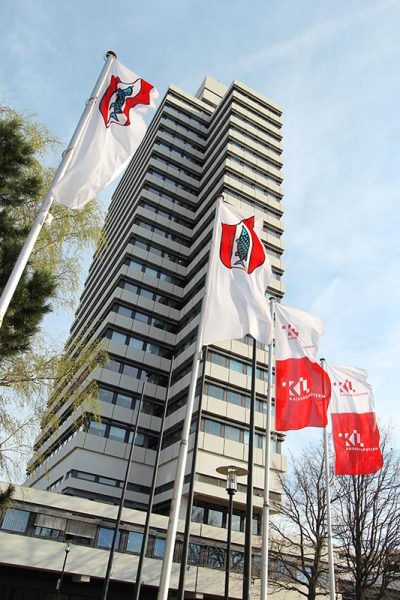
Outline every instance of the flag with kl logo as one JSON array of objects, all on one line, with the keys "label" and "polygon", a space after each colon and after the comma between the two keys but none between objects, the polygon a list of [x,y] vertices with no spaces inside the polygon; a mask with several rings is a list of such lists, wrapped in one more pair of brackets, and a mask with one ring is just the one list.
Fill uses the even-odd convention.
[{"label": "flag with kl logo", "polygon": [[94,105],[88,121],[78,141],[73,157],[60,181],[53,187],[52,191],[55,201],[74,209],[81,208],[124,170],[142,140],[146,130],[146,126],[143,117],[149,106],[153,106],[158,94],[154,87],[115,59],[112,64],[110,72],[98,94],[98,100]]},{"label": "flag with kl logo", "polygon": [[259,237],[262,227],[262,219],[255,221],[255,217],[218,200],[210,257],[209,270],[203,320],[203,329],[202,344],[207,345],[225,340],[243,338],[247,333],[266,345],[272,341],[272,323],[269,307],[265,295],[268,284],[272,276],[271,266],[263,245]]},{"label": "flag with kl logo", "polygon": [[332,389],[331,412],[333,441],[335,452],[335,473],[341,475],[365,475],[377,472],[383,466],[383,460],[380,448],[380,437],[376,419],[372,389],[368,383],[366,371],[352,367],[332,366],[327,365],[327,372],[330,378]]},{"label": "flag with kl logo", "polygon": [[301,310],[277,304],[276,309],[275,331],[276,339],[276,429],[282,431],[295,430],[310,426],[315,427],[325,427],[327,423],[327,410],[330,398],[330,383],[329,378],[316,359],[319,338],[323,331],[322,322],[317,317]]}]

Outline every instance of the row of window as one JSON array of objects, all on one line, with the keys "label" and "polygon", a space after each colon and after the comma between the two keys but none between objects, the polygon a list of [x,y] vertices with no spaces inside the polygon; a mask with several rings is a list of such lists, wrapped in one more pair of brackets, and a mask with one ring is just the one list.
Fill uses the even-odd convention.
[{"label": "row of window", "polygon": [[238,174],[233,172],[229,172],[229,176],[243,184],[249,187],[256,192],[262,193],[265,197],[270,198],[276,201],[281,202],[281,196],[270,190]]},{"label": "row of window", "polygon": [[191,242],[182,237],[177,235],[169,230],[153,224],[146,221],[140,218],[135,218],[134,224],[141,227],[146,230],[156,234],[163,238],[168,239],[185,247],[191,247]]},{"label": "row of window", "polygon": [[[86,424],[86,431],[96,436],[124,443],[131,444],[133,439],[133,430],[127,427],[121,425],[117,425],[104,421],[100,422],[92,419]],[[138,431],[135,438],[135,446],[147,448],[154,450],[157,449],[158,439],[155,435]]]},{"label": "row of window", "polygon": [[279,219],[281,218],[281,214],[269,206],[262,202],[258,202],[258,201],[254,199],[250,199],[244,196],[240,193],[235,190],[230,190],[226,190],[228,195],[237,199],[243,204],[249,206],[253,211],[255,207],[256,208],[266,214],[268,214],[275,218]]},{"label": "row of window", "polygon": [[[192,510],[191,521],[198,523],[226,529],[228,525],[228,508],[223,506],[215,505],[198,501],[195,501]],[[245,511],[243,510],[234,509],[232,517],[232,530],[243,532],[245,531],[246,515]],[[252,525],[252,533],[255,535],[261,535],[261,519],[259,514],[253,514]]]},{"label": "row of window", "polygon": [[189,161],[195,165],[200,167],[202,166],[202,162],[196,159],[184,152],[178,150],[176,146],[172,146],[172,145],[166,142],[160,140],[156,140],[155,145],[161,147],[170,152],[175,156],[180,159],[184,159]]},{"label": "row of window", "polygon": [[202,111],[198,111],[204,115],[204,119],[198,116],[183,110],[179,110],[170,104],[167,104],[166,107],[168,111],[175,115],[179,117],[183,117],[189,120],[197,123],[204,127],[208,127],[208,122],[209,114]]},{"label": "row of window", "polygon": [[127,280],[123,279],[119,281],[118,287],[125,289],[130,292],[147,299],[161,304],[167,306],[177,309],[181,309],[181,303],[171,297],[160,294],[142,286],[134,284]]},{"label": "row of window", "polygon": [[176,132],[169,129],[161,125],[158,131],[166,133],[171,137],[178,140],[180,143],[195,150],[199,152],[203,152],[203,147],[197,144]]},{"label": "row of window", "polygon": [[[186,219],[184,219],[162,209],[158,206],[156,206],[143,200],[139,202],[139,206],[167,220],[186,227],[188,228],[192,228],[192,223]],[[161,160],[165,162],[164,159]]]},{"label": "row of window", "polygon": [[168,379],[166,376],[144,368],[138,367],[131,363],[122,361],[111,357],[111,359],[106,364],[104,368],[111,371],[128,376],[140,381],[145,381],[152,384],[166,387]]},{"label": "row of window", "polygon": [[[214,351],[210,351],[208,354],[208,360],[213,363],[226,368],[233,371],[246,375],[251,376],[252,372],[252,365],[239,359],[224,355]],[[256,378],[266,382],[268,378],[268,372],[267,368],[256,367]],[[273,382],[274,380],[274,374],[273,376]]]},{"label": "row of window", "polygon": [[[177,121],[169,115],[164,112],[162,116],[163,118],[163,122],[168,122],[174,125],[174,127],[178,127],[180,131],[184,130],[186,132],[191,136],[196,136],[196,138],[205,141],[207,138],[207,136],[201,133],[196,129],[187,126],[187,125]],[[179,117],[182,117],[181,113],[180,114],[177,110],[175,114]]]},{"label": "row of window", "polygon": [[162,163],[168,167],[172,167],[177,171],[180,173],[197,181],[200,181],[201,177],[201,176],[195,173],[194,172],[182,167],[180,167],[172,163],[163,157],[159,156],[157,156],[157,160]]},{"label": "row of window", "polygon": [[[208,418],[203,418],[200,431],[226,439],[248,445],[249,441],[249,433],[248,429],[241,428],[227,423]],[[254,448],[265,449],[265,441],[266,435],[257,432],[255,433]],[[275,453],[280,453],[280,443],[276,439],[276,433],[271,433],[271,451]]]},{"label": "row of window", "polygon": [[270,181],[279,186],[281,182],[277,178],[262,170],[255,167],[234,155],[229,155],[230,160],[251,171],[257,175],[263,177],[265,180]]},{"label": "row of window", "polygon": [[169,251],[165,250],[160,246],[151,242],[151,243],[135,237],[132,237],[129,243],[134,246],[150,253],[161,258],[166,258],[170,261],[185,266],[188,264],[188,260],[177,255]]},{"label": "row of window", "polygon": [[257,137],[251,134],[247,131],[240,128],[234,125],[230,128],[234,131],[247,138],[251,140],[255,147],[259,147],[268,152],[277,156],[280,156],[281,152],[279,152],[268,144],[263,142]]},{"label": "row of window", "polygon": [[[121,488],[123,487],[124,481],[100,475],[73,469],[66,473],[65,479],[74,478],[104,485],[112,487]],[[151,487],[133,483],[128,482],[127,489],[136,492],[144,494],[149,494]],[[61,477],[58,481],[62,481]]]},{"label": "row of window", "polygon": [[235,112],[231,115],[238,120],[246,126],[249,126],[259,132],[265,137],[273,141],[268,145],[269,150],[273,153],[279,156],[281,153],[280,149],[277,149],[273,144],[277,141],[279,142],[280,140],[276,140],[276,136],[273,135],[268,131],[258,125],[253,121],[242,116]]},{"label": "row of window", "polygon": [[177,332],[177,326],[171,322],[161,319],[157,317],[153,317],[143,312],[129,307],[120,303],[114,303],[112,311],[124,316],[126,316],[137,321],[154,327],[168,332],[175,333]]},{"label": "row of window", "polygon": [[160,190],[153,186],[149,184],[145,184],[143,188],[144,190],[156,195],[160,198],[166,200],[171,203],[175,205],[183,208],[191,212],[195,212],[197,210],[195,206],[188,202],[183,201],[179,198]]},{"label": "row of window", "polygon": [[151,354],[165,358],[171,358],[173,353],[171,349],[165,347],[139,338],[130,334],[127,334],[114,329],[108,329],[106,333],[106,337],[111,340],[120,344],[126,345],[133,348],[144,351]]},{"label": "row of window", "polygon": [[[246,146],[234,140],[230,140],[231,145],[243,151],[246,154],[251,156],[261,162],[278,170],[280,171],[281,165],[274,160],[261,155],[251,150]],[[281,180],[277,180],[277,185],[281,185]]]},{"label": "row of window", "polygon": [[139,260],[127,257],[123,263],[135,270],[153,277],[165,282],[182,287],[185,285],[182,279],[163,270],[159,268],[158,269],[153,267],[148,264],[147,265],[139,261]]},{"label": "row of window", "polygon": [[151,167],[148,171],[150,175],[161,181],[165,184],[166,183],[178,189],[191,194],[195,194],[197,191],[190,187],[179,182],[175,179],[164,174],[158,171]]},{"label": "row of window", "polygon": [[[250,395],[246,393],[223,387],[209,381],[205,383],[204,389],[204,393],[210,397],[246,408],[250,408]],[[256,398],[256,411],[265,414],[267,413],[267,402]],[[275,405],[272,405],[272,414],[274,414]]]},{"label": "row of window", "polygon": [[273,227],[268,223],[264,223],[263,227],[263,231],[264,231],[268,234],[278,239],[280,239],[282,235],[282,232],[278,230]]},{"label": "row of window", "polygon": [[[134,410],[137,402],[139,400],[139,396],[131,394],[99,385],[98,392],[100,400],[118,406]],[[151,401],[145,398],[142,405],[142,411],[143,413],[160,417],[162,416],[163,408],[162,406]]]},{"label": "row of window", "polygon": [[[114,528],[81,521],[37,513],[17,508],[8,508],[1,523],[0,528],[3,531],[36,537],[40,537],[62,542],[68,541],[77,544],[109,550],[112,545],[114,534]],[[203,543],[192,542],[189,546],[188,564],[224,570],[226,559],[226,548]],[[117,534],[115,547],[116,551],[122,553],[140,554],[143,540],[143,532],[121,529]],[[164,557],[166,541],[161,535],[151,534],[149,538],[146,556],[150,558],[160,559]],[[243,552],[233,549],[230,556],[231,570],[237,572],[243,572],[244,556]],[[182,541],[178,540],[176,543],[173,560],[178,563],[181,561]],[[261,556],[256,554],[253,558],[253,575],[259,575]],[[194,520],[200,519],[201,507],[194,507]],[[218,512],[214,511],[214,526],[218,526],[219,518]],[[233,523],[234,528],[239,524],[238,520],[234,518]],[[211,516],[214,509],[210,509]]]}]

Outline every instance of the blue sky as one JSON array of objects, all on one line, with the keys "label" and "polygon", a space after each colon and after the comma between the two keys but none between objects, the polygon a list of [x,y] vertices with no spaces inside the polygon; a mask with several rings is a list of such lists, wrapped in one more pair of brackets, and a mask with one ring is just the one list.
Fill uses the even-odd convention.
[{"label": "blue sky", "polygon": [[[17,0],[4,6],[0,27],[0,102],[35,113],[66,145],[104,61],[102,57],[109,48],[116,51],[121,61],[156,85],[162,96],[171,82],[194,94],[206,73],[227,84],[237,78],[280,104],[284,111],[285,260],[286,303],[313,312],[322,318],[326,329],[320,352],[331,364],[348,364],[368,369],[375,392],[376,410],[382,421],[400,427],[397,387],[400,340],[399,256],[400,128],[399,106],[400,84],[400,0],[263,0],[176,1],[144,3],[121,1],[116,4],[99,0],[61,2]],[[45,322],[51,336],[59,339],[68,332],[73,313],[55,315]],[[296,449],[298,442],[321,435],[314,429],[288,435],[289,445]],[[111,187],[101,197],[106,206],[112,191]],[[49,157],[49,161],[56,165],[57,157]]]}]

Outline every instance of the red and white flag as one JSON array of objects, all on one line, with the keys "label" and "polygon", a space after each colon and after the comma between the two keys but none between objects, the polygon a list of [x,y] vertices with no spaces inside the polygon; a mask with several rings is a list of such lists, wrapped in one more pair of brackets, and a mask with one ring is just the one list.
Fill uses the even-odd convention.
[{"label": "red and white flag", "polygon": [[331,382],[332,389],[331,412],[333,441],[335,450],[335,473],[341,475],[365,475],[377,472],[383,466],[383,459],[380,447],[380,437],[376,419],[372,389],[367,380],[367,371],[351,367],[335,366],[328,365],[327,369]]},{"label": "red and white flag", "polygon": [[230,339],[241,338],[250,333],[256,340],[268,345],[272,340],[272,321],[268,302],[265,296],[266,290],[272,275],[270,263],[259,236],[262,229],[262,219],[255,221],[254,215],[245,214],[239,209],[218,200],[215,221],[213,239],[210,253],[208,290],[204,305],[202,344],[207,345]]},{"label": "red and white flag", "polygon": [[77,147],[64,175],[51,191],[56,202],[74,209],[81,208],[125,169],[143,138],[146,131],[146,127],[143,117],[149,106],[155,107],[154,100],[158,97],[158,93],[154,87],[115,59],[112,64],[110,73],[99,92],[98,97],[81,138],[77,143]]},{"label": "red and white flag", "polygon": [[316,354],[318,347],[319,338],[323,331],[322,321],[315,316],[302,310],[276,304],[275,330],[276,340],[276,429],[282,431],[295,430],[307,427],[325,427],[327,423],[327,410],[330,398],[330,383],[329,378],[317,361]]}]

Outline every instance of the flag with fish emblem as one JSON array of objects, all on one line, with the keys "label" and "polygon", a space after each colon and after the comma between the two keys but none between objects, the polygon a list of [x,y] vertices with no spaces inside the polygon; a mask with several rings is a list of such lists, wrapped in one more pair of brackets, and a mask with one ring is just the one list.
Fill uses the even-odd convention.
[{"label": "flag with fish emblem", "polygon": [[265,295],[267,287],[272,276],[271,266],[263,245],[259,237],[263,223],[262,219],[256,221],[254,215],[245,214],[239,209],[218,200],[213,238],[210,254],[209,273],[203,320],[204,325],[202,343],[207,345],[225,340],[243,338],[247,333],[266,345],[272,341],[272,322],[268,302]]},{"label": "flag with fish emblem", "polygon": [[153,107],[158,94],[154,87],[115,59],[112,64],[109,75],[103,84],[83,132],[64,175],[51,191],[56,202],[74,209],[81,208],[122,172],[128,164],[146,132],[146,127],[143,117],[149,106]]}]

